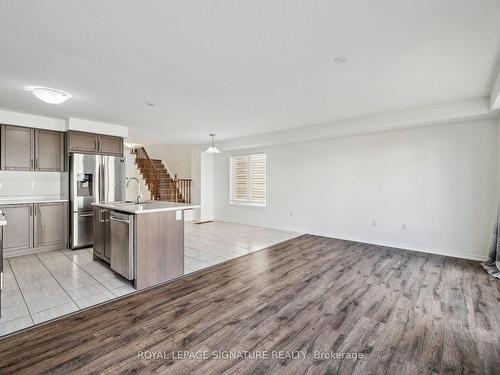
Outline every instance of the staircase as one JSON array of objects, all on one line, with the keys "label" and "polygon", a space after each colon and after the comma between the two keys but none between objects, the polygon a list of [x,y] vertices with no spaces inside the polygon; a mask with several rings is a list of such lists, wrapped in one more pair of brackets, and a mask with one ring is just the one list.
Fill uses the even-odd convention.
[{"label": "staircase", "polygon": [[139,169],[154,200],[158,200],[183,203],[191,203],[191,179],[178,179],[177,175],[171,176],[167,169],[161,160],[157,159],[151,159],[143,146],[132,150],[132,153],[136,155],[135,162]]}]

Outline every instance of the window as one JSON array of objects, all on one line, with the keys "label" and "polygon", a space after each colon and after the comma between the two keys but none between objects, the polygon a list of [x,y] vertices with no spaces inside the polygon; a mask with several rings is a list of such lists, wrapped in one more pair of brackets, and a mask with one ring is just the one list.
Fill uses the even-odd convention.
[{"label": "window", "polygon": [[230,203],[235,204],[250,205],[255,206],[266,207],[267,201],[267,159],[265,153],[254,154],[233,156],[230,158],[231,178],[231,192]]}]

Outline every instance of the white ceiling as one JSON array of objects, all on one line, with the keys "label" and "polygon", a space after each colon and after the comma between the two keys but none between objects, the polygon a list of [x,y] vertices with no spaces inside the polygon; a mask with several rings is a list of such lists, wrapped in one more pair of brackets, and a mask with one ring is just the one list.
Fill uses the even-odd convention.
[{"label": "white ceiling", "polygon": [[[195,143],[207,141],[209,133],[215,132],[221,140],[333,121],[339,119],[398,110],[442,102],[490,95],[500,60],[500,1],[496,0],[253,0],[185,1],[87,0],[0,0],[0,108],[59,117],[77,117],[129,126],[131,140],[144,142]],[[73,98],[61,106],[43,104],[22,89],[28,85],[41,85],[62,89],[71,93]],[[352,59],[346,64],[334,64],[334,58],[346,54]],[[156,103],[155,107],[146,106],[147,102]]]}]

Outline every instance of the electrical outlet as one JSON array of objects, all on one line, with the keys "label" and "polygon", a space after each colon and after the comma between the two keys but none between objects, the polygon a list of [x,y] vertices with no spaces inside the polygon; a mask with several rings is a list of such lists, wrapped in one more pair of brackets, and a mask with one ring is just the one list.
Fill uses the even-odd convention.
[{"label": "electrical outlet", "polygon": [[402,231],[406,231],[408,228],[406,223],[402,223],[402,227],[401,225]]},{"label": "electrical outlet", "polygon": [[293,211],[289,211],[289,217],[293,217]]},{"label": "electrical outlet", "polygon": [[378,227],[378,223],[376,219],[373,219],[372,222],[372,226],[376,227],[377,225]]},{"label": "electrical outlet", "polygon": [[31,188],[34,189],[35,187],[35,183],[33,182],[31,182]]}]

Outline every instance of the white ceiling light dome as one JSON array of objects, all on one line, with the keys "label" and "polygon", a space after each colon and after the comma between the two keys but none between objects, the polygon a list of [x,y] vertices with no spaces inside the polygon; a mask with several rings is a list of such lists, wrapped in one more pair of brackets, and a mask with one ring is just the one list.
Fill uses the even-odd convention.
[{"label": "white ceiling light dome", "polygon": [[65,102],[72,97],[69,93],[57,89],[45,87],[30,87],[29,90],[32,94],[40,100],[46,103],[51,104],[61,104]]}]

